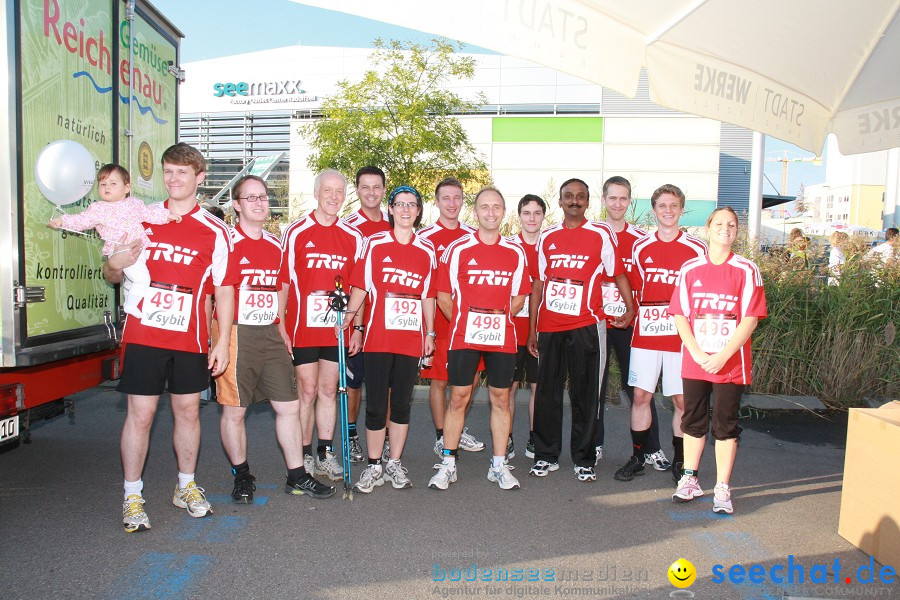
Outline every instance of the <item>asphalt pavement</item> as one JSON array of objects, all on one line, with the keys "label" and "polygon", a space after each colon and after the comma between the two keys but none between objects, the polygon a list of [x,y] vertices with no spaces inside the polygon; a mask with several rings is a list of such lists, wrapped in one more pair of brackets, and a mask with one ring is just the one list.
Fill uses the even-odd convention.
[{"label": "asphalt pavement", "polygon": [[[396,491],[387,484],[369,495],[319,500],[283,494],[284,466],[274,435],[274,420],[269,405],[253,406],[248,416],[249,461],[258,486],[254,505],[230,504],[231,473],[218,439],[219,406],[208,404],[201,409],[203,440],[197,478],[214,506],[214,515],[195,520],[170,502],[177,472],[171,442],[172,414],[164,398],[155,422],[144,480],[151,531],[125,535],[121,525],[122,481],[118,440],[125,413],[124,397],[106,386],[76,396],[74,419],[64,415],[33,427],[32,443],[0,453],[0,598],[322,598],[371,600],[381,598],[546,597],[663,598],[693,593],[695,598],[900,597],[900,584],[858,583],[856,570],[870,558],[837,535],[847,415],[747,411],[733,480],[734,516],[713,515],[714,455],[709,445],[701,466],[701,485],[708,493],[691,504],[671,503],[671,473],[651,471],[629,483],[614,481],[613,473],[630,455],[627,408],[610,405],[606,413],[606,444],[596,483],[576,481],[565,435],[559,470],[542,479],[527,476],[527,406],[520,402],[515,420],[516,458],[512,461],[523,488],[505,492],[486,479],[490,452],[460,453],[459,480],[444,493],[426,488],[437,458],[433,453],[434,432],[427,402],[415,401],[405,461],[414,488]],[[788,565],[789,561],[805,570],[805,582],[779,585],[767,578],[756,584],[731,567]],[[697,580],[684,591],[672,586],[666,572],[679,557],[692,562]],[[467,422],[471,433],[489,444],[488,407],[482,400],[474,405]],[[671,412],[661,411],[663,448],[671,456]],[[828,583],[813,583],[814,565],[824,565]],[[363,465],[353,465],[355,481]]]}]

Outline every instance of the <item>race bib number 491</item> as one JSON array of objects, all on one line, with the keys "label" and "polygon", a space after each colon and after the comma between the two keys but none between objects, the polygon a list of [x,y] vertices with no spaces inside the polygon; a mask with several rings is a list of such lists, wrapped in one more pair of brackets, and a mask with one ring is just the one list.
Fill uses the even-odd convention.
[{"label": "race bib number 491", "polygon": [[639,311],[639,331],[641,336],[645,336],[652,337],[678,335],[674,322],[674,318],[667,311],[668,303],[661,303],[659,304],[649,304],[640,306]]},{"label": "race bib number 491", "polygon": [[603,310],[606,315],[612,317],[618,317],[625,314],[626,310],[626,306],[615,283],[606,282],[601,285],[602,290]]},{"label": "race bib number 491", "polygon": [[274,323],[277,313],[278,304],[276,291],[270,287],[257,287],[249,286],[240,288],[238,304],[238,323],[249,325],[266,325]]},{"label": "race bib number 491", "polygon": [[143,300],[142,309],[142,324],[147,326],[171,331],[186,332],[189,326],[192,308],[192,289],[188,287],[153,281],[150,285]]}]

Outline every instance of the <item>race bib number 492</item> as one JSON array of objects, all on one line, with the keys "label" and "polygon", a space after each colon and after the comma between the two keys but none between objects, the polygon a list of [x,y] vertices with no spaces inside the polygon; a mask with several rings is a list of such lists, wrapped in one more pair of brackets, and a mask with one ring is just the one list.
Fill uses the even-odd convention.
[{"label": "race bib number 492", "polygon": [[661,303],[659,304],[649,304],[640,306],[639,311],[639,327],[640,335],[650,337],[678,335],[673,318],[667,311],[668,303]]},{"label": "race bib number 492", "polygon": [[153,281],[143,299],[141,323],[147,326],[170,331],[186,332],[189,326],[193,302],[192,289],[188,287]]},{"label": "race bib number 492", "polygon": [[238,304],[238,324],[255,325],[266,325],[274,323],[277,313],[278,304],[276,291],[270,287],[257,287],[249,286],[240,288]]},{"label": "race bib number 492", "polygon": [[421,327],[421,297],[414,295],[387,293],[385,300],[385,311],[384,318],[386,330],[420,331]]},{"label": "race bib number 492", "polygon": [[306,303],[306,326],[317,328],[332,327],[336,324],[337,318],[336,312],[330,310],[330,306],[331,300],[329,296],[329,292],[321,291],[311,293],[307,298]]}]

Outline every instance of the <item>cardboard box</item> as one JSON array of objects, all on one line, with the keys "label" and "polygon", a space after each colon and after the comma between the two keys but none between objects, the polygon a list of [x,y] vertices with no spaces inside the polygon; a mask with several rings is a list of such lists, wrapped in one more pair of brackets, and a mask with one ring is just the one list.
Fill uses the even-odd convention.
[{"label": "cardboard box", "polygon": [[900,409],[850,409],[840,514],[838,531],[841,536],[883,564],[900,568],[900,465]]}]

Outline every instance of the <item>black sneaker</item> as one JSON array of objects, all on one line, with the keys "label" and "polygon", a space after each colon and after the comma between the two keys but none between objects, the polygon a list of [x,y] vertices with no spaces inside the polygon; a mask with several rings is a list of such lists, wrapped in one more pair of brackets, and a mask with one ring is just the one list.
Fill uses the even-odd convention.
[{"label": "black sneaker", "polygon": [[614,477],[616,480],[623,481],[631,481],[635,476],[644,475],[644,461],[632,455],[626,464],[615,472]]},{"label": "black sneaker", "polygon": [[683,462],[675,462],[672,468],[672,474],[673,480],[677,485],[683,475]]},{"label": "black sneaker", "polygon": [[253,501],[253,495],[256,488],[254,482],[256,478],[248,473],[235,476],[234,483],[234,487],[231,495],[234,503],[241,504],[251,504]]},{"label": "black sneaker", "polygon": [[308,472],[296,480],[287,480],[285,487],[285,493],[296,495],[309,495],[313,498],[320,499],[329,498],[335,494],[335,488],[322,483],[314,478]]}]

